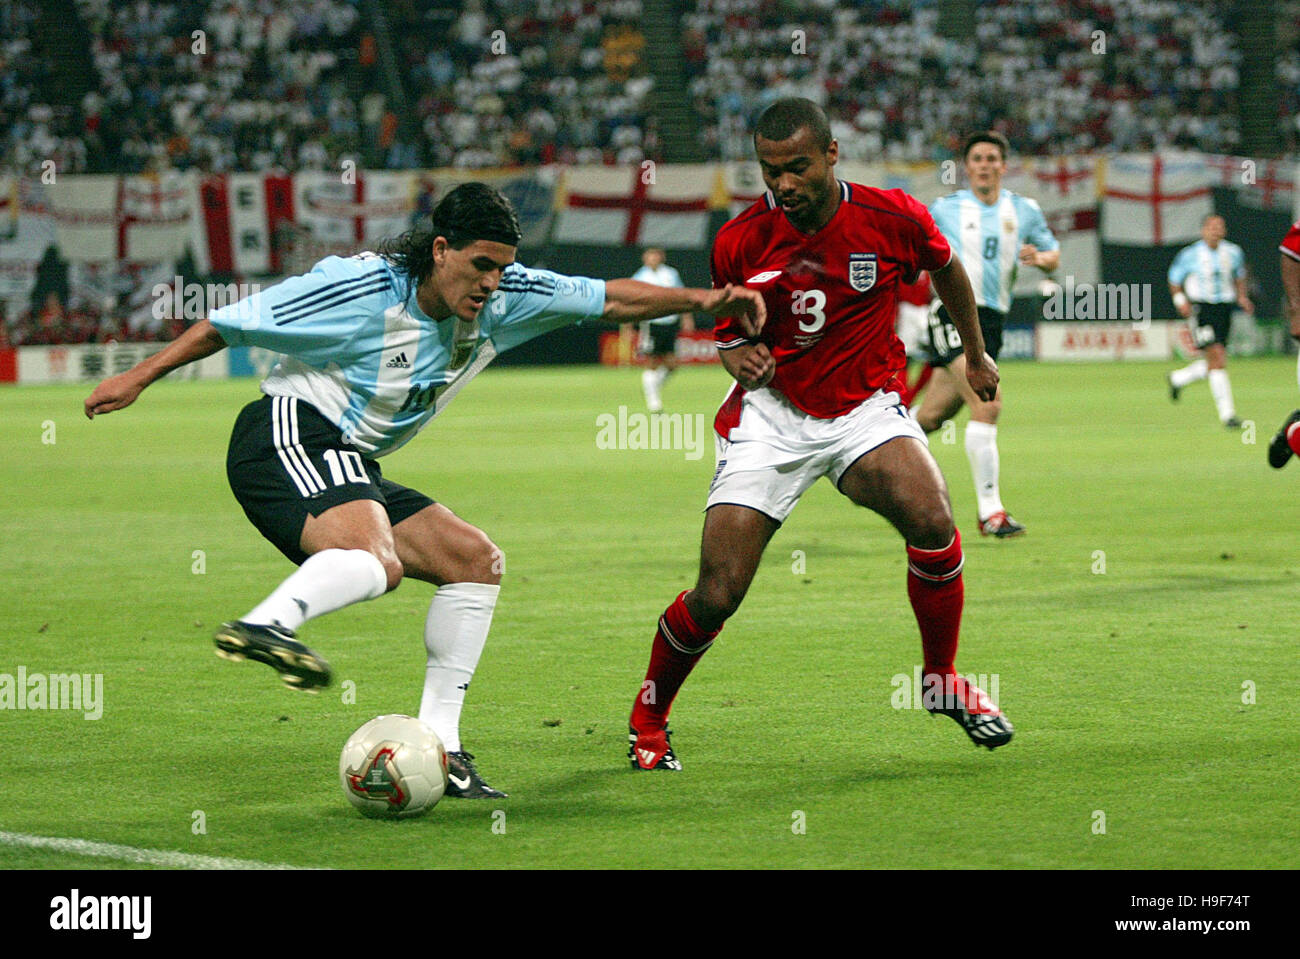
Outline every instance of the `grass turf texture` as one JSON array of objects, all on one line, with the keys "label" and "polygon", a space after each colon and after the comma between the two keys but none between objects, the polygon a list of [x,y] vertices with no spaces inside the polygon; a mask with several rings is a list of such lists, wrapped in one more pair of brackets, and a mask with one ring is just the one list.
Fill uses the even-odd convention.
[{"label": "grass turf texture", "polygon": [[[1002,543],[978,537],[961,428],[932,437],[966,544],[967,605],[958,669],[999,675],[1000,703],[1017,726],[1016,740],[994,753],[974,748],[953,721],[891,706],[891,678],[920,662],[919,637],[906,597],[903,544],[887,525],[819,482],[772,541],[749,597],[685,687],[672,716],[683,774],[633,774],[626,763],[626,715],[643,675],[656,616],[694,578],[703,501],[714,457],[597,448],[597,415],[642,409],[636,372],[585,368],[488,371],[436,425],[382,464],[390,478],[426,491],[490,533],[507,555],[502,599],[461,726],[487,780],[512,794],[505,802],[443,801],[428,817],[392,824],[361,819],[340,794],[336,761],[348,734],[377,713],[417,711],[425,655],[420,636],[431,588],[411,580],[393,594],[308,623],[302,638],[332,661],[336,684],[318,697],[285,690],[265,666],[218,660],[209,637],[219,621],[243,614],[291,570],[245,520],[224,482],[225,442],[238,409],[257,394],[253,381],[156,384],[133,409],[88,422],[79,411],[88,388],[6,388],[0,395],[2,673],[103,673],[105,705],[98,722],[71,711],[0,711],[0,830],[307,866],[356,867],[578,866],[1159,867],[1295,866],[1300,829],[1294,814],[1296,569],[1295,505],[1300,468],[1268,469],[1263,447],[1297,400],[1293,360],[1234,360],[1231,371],[1241,417],[1256,424],[1252,444],[1219,426],[1204,383],[1168,402],[1164,365],[1005,365],[1008,401],[1000,433],[1004,499],[1029,534]],[[669,411],[711,413],[726,384],[718,368],[683,370],[664,390]],[[107,866],[107,861],[0,846],[0,868]]]}]

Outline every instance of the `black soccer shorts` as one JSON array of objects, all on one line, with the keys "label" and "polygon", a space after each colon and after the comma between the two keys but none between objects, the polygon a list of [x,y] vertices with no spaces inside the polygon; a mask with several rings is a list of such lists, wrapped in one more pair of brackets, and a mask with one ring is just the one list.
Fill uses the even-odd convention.
[{"label": "black soccer shorts", "polygon": [[[937,310],[931,309],[929,316],[929,338],[932,357],[931,366],[946,367],[963,352],[960,336],[945,306],[939,305]],[[985,352],[996,361],[1002,344],[1005,313],[980,305],[977,310],[985,345]]]},{"label": "black soccer shorts", "polygon": [[237,418],[228,449],[227,474],[232,491],[253,525],[290,560],[299,565],[308,557],[298,545],[306,519],[346,502],[364,499],[375,500],[385,507],[390,524],[394,526],[435,502],[427,496],[383,478],[379,465],[342,439],[339,429],[323,417],[313,406],[296,398],[266,396],[245,406]]},{"label": "black soccer shorts", "polygon": [[1193,302],[1193,312],[1188,320],[1196,346],[1202,349],[1209,345],[1218,344],[1226,346],[1231,326],[1231,318],[1235,303],[1205,303]]},{"label": "black soccer shorts", "polygon": [[675,346],[680,327],[680,321],[671,323],[643,323],[643,335],[641,341],[641,352],[646,355],[653,356],[673,355],[675,351]]}]

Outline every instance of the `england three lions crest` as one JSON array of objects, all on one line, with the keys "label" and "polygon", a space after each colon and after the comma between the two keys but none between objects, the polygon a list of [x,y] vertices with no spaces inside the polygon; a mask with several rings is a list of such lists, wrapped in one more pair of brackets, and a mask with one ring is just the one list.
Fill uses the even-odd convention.
[{"label": "england three lions crest", "polygon": [[873,253],[850,253],[849,258],[849,282],[852,288],[859,292],[866,292],[874,286],[877,278],[877,255]]}]

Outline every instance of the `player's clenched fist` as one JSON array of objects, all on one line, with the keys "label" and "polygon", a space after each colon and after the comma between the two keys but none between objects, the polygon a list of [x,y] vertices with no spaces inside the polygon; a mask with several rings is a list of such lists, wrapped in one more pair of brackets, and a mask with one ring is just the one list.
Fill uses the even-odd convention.
[{"label": "player's clenched fist", "polygon": [[968,358],[966,364],[966,374],[968,382],[973,390],[980,399],[989,402],[995,398],[1000,378],[996,363],[988,354],[984,352],[982,362],[973,365]]},{"label": "player's clenched fist", "polygon": [[762,388],[770,382],[775,372],[776,364],[767,346],[761,342],[748,347],[740,347],[735,352],[739,353],[739,363],[732,371],[734,377],[743,389],[750,391]]},{"label": "player's clenched fist", "polygon": [[718,316],[737,316],[740,329],[745,337],[755,337],[761,332],[766,320],[766,308],[761,295],[756,291],[734,284],[728,284],[722,288],[708,291],[702,299],[700,305],[700,310]]}]

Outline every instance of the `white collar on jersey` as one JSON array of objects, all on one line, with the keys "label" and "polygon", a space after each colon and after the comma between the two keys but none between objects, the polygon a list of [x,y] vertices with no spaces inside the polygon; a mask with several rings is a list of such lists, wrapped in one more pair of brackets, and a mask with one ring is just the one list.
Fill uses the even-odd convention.
[{"label": "white collar on jersey", "polygon": [[[851,196],[851,191],[847,182],[837,178],[841,191],[841,197],[842,201],[849,201]],[[772,191],[769,190],[764,193],[764,199],[767,209],[776,209],[778,205],[775,200]]]}]

